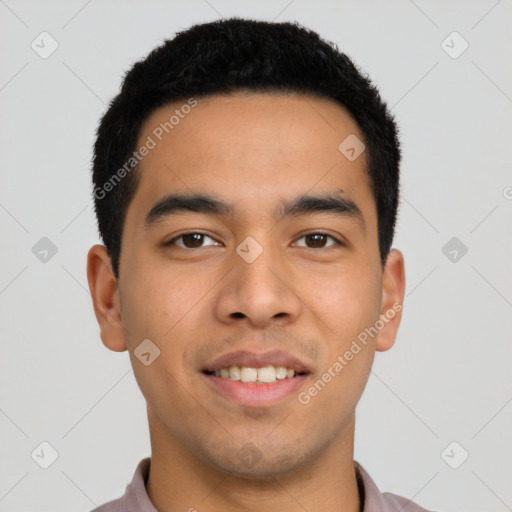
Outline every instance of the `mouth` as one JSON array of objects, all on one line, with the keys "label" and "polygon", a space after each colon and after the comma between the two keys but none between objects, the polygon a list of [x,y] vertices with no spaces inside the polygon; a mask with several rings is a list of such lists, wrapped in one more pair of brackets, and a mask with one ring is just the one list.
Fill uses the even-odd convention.
[{"label": "mouth", "polygon": [[219,377],[223,379],[227,379],[238,382],[248,383],[267,384],[276,382],[280,380],[295,378],[302,375],[306,375],[306,372],[297,372],[293,369],[282,366],[277,366],[269,365],[259,368],[233,365],[229,367],[224,367],[219,370],[211,371],[206,370],[203,372],[207,375]]},{"label": "mouth", "polygon": [[297,358],[281,351],[273,351],[262,353],[257,353],[246,351],[237,351],[225,355],[215,360],[204,368],[202,372],[211,389],[228,399],[249,407],[261,407],[271,405],[284,399],[295,392],[302,386],[308,375],[312,373],[311,369],[308,365]]}]

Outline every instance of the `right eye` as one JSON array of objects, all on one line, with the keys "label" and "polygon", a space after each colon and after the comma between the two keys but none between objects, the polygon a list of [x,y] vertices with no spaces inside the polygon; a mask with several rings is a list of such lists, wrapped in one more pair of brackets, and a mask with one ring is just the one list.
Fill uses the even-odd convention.
[{"label": "right eye", "polygon": [[[207,238],[215,243],[207,245],[221,245],[211,237],[203,233],[197,232],[191,232],[189,233],[185,233],[180,235],[165,243],[165,246],[177,245],[178,246],[187,249],[194,249],[204,247],[203,243]],[[179,239],[182,243],[178,243]]]}]

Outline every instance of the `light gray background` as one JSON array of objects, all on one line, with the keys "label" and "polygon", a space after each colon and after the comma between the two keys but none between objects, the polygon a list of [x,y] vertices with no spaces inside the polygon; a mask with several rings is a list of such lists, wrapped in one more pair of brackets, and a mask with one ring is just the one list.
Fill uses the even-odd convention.
[{"label": "light gray background", "polygon": [[[297,20],[335,42],[371,75],[398,118],[403,146],[402,202],[395,244],[406,257],[407,286],[403,322],[394,349],[377,355],[373,373],[358,409],[355,457],[370,473],[381,489],[401,494],[434,511],[512,511],[512,423],[511,342],[512,295],[511,246],[512,182],[510,144],[512,137],[512,80],[510,67],[512,4],[510,0],[450,1],[401,0],[382,2],[280,0],[245,2],[215,0],[127,2],[94,0],[59,2],[0,0],[0,217],[1,235],[0,308],[1,346],[0,369],[0,512],[86,511],[123,493],[140,459],[150,454],[145,404],[134,378],[127,353],[112,353],[102,345],[87,286],[85,267],[87,249],[99,241],[90,196],[90,158],[96,125],[110,98],[117,92],[124,72],[164,39],[194,23],[236,15],[268,20]],[[51,443],[60,457],[45,471],[30,456],[43,440]],[[42,31],[48,31],[60,46],[48,59],[42,59],[30,46]],[[454,60],[440,44],[455,30],[470,44],[468,50]],[[57,254],[44,264],[32,252],[32,247],[45,235],[59,248]],[[442,247],[454,236],[467,246],[468,253],[454,263],[443,254]],[[465,449],[470,457],[457,469],[451,469],[440,454],[453,440],[460,444],[448,453],[454,463]],[[453,52],[461,48],[460,42],[448,40]]]}]

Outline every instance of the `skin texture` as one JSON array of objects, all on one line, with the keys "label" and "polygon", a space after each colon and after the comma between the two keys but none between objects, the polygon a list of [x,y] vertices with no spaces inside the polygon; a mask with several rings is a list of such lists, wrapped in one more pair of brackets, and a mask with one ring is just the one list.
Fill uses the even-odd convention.
[{"label": "skin texture", "polygon": [[[405,281],[402,252],[392,249],[383,270],[379,257],[376,206],[367,180],[365,154],[350,162],[337,148],[350,133],[365,139],[347,111],[331,100],[292,94],[238,93],[198,99],[198,105],[140,162],[140,184],[128,209],[122,237],[119,281],[115,279],[105,247],[95,244],[88,253],[88,280],[103,343],[113,351],[129,350],[135,376],[146,399],[152,449],[152,464],[147,488],[150,498],[160,512],[182,511],[195,507],[199,512],[266,509],[358,512],[360,503],[353,465],[355,408],[366,384],[376,350],[385,351],[393,346],[401,316],[400,310],[307,405],[299,403],[296,392],[270,407],[247,407],[210,389],[201,370],[215,357],[239,349],[258,351],[280,348],[306,362],[312,370],[298,392],[306,390],[349,348],[358,335],[404,298]],[[180,212],[144,229],[145,215],[166,193],[206,193],[233,203],[234,215],[221,217],[198,212]],[[364,215],[364,226],[354,217],[319,212],[276,220],[272,211],[281,202],[305,194],[340,192],[356,203]],[[139,145],[182,104],[174,103],[156,110],[145,122],[139,135]],[[147,337],[161,349],[160,357],[147,367],[136,358],[133,351]],[[254,262],[248,264],[235,250],[248,235],[254,238],[264,250]],[[182,234],[198,231],[208,235],[196,249],[164,244]],[[323,232],[344,242],[340,246],[328,237],[318,247],[304,234]],[[245,444],[261,457],[251,465],[238,454]]]}]

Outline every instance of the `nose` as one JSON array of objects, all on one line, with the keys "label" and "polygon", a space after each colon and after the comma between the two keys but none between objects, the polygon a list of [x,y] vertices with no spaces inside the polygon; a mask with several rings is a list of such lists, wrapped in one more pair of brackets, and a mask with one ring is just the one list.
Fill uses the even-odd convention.
[{"label": "nose", "polygon": [[294,291],[293,278],[289,269],[279,256],[267,248],[252,262],[247,261],[237,253],[233,253],[231,260],[233,267],[219,287],[215,305],[215,315],[220,322],[227,324],[247,324],[248,327],[261,328],[292,323],[299,317],[302,306],[302,302]]}]

